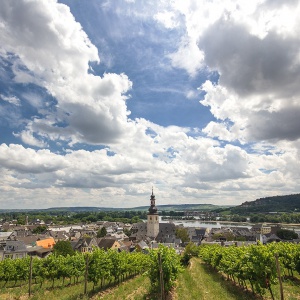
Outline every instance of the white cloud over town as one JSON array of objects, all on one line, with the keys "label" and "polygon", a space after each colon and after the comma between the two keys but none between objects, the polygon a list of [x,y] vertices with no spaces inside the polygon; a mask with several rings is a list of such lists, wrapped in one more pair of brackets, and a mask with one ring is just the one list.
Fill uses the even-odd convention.
[{"label": "white cloud over town", "polygon": [[[3,83],[0,87],[0,183],[0,203],[3,208],[27,208],[62,206],[94,206],[127,207],[146,205],[153,185],[159,204],[176,203],[211,203],[221,205],[232,205],[266,196],[299,192],[300,89],[298,83],[300,75],[299,44],[299,1],[171,1],[157,1],[144,5],[133,1],[110,3],[101,6],[94,1],[81,5],[92,6],[108,16],[114,11],[115,23],[110,25],[109,17],[104,21],[112,40],[102,36],[97,27],[93,28],[93,20],[80,19],[80,8],[55,1],[20,0],[16,1],[0,1],[0,54],[1,60],[0,77]],[[203,111],[203,115],[181,114],[174,116],[166,113],[179,103],[175,95],[182,98],[187,108],[193,100]],[[160,86],[152,85],[147,70],[156,67],[153,77],[166,74]],[[168,33],[177,38],[170,40],[170,48],[159,50],[157,40],[162,41]],[[126,39],[122,26],[128,26],[128,48],[121,49],[117,44]],[[190,116],[198,126],[176,124],[175,119],[188,120]],[[119,65],[120,61],[133,55],[137,50],[138,55],[129,64]],[[141,82],[146,88],[143,93],[136,95]],[[177,86],[177,82],[190,84],[183,90]],[[164,119],[161,114],[162,102],[166,105]],[[168,71],[183,77],[168,77]],[[164,83],[174,81],[172,88]],[[146,115],[150,109],[157,113]]]}]

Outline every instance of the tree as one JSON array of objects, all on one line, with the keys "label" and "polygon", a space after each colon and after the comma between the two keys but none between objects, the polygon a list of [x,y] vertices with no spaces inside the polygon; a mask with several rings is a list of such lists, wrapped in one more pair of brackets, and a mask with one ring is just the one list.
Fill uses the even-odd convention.
[{"label": "tree", "polygon": [[46,231],[47,229],[47,227],[42,225],[37,226],[34,230],[33,228],[32,233],[36,234],[40,234]]},{"label": "tree", "polygon": [[97,238],[104,237],[106,236],[107,232],[106,228],[104,227],[103,227],[99,230],[98,230],[97,234]]},{"label": "tree", "polygon": [[140,216],[135,216],[131,218],[131,223],[137,223],[141,221],[142,220],[138,217]]},{"label": "tree", "polygon": [[59,241],[54,245],[53,249],[53,253],[57,255],[67,256],[68,255],[74,255],[74,251],[70,242],[71,241]]},{"label": "tree", "polygon": [[285,229],[279,229],[276,233],[278,237],[284,240],[289,240],[296,239],[298,238],[298,234],[295,232],[291,230]]},{"label": "tree", "polygon": [[181,227],[177,227],[175,231],[175,234],[177,238],[181,239],[181,240],[183,243],[191,241],[190,240],[189,235],[187,229],[188,228]]},{"label": "tree", "polygon": [[185,248],[184,252],[181,258],[181,263],[184,265],[188,265],[189,261],[192,257],[198,257],[199,255],[199,247],[194,244],[193,242],[189,242],[189,243]]},{"label": "tree", "polygon": [[128,229],[126,227],[123,231],[125,235],[126,234],[129,238],[131,234],[131,231]]}]

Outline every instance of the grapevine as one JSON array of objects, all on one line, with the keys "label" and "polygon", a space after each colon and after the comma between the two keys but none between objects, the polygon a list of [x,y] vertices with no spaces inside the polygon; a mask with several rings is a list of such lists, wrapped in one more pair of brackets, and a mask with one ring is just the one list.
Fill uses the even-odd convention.
[{"label": "grapevine", "polygon": [[227,247],[223,247],[219,245],[203,245],[199,247],[199,255],[203,261],[222,273],[241,286],[247,288],[247,283],[251,285],[252,291],[261,295],[265,293],[268,288],[273,299],[272,285],[276,284],[278,275],[277,273],[275,255],[278,255],[281,269],[288,271],[291,276],[293,276],[293,271],[300,271],[299,267],[300,263],[300,245],[289,243],[279,243],[273,243],[265,245],[260,244],[256,245],[238,247],[234,246]]}]

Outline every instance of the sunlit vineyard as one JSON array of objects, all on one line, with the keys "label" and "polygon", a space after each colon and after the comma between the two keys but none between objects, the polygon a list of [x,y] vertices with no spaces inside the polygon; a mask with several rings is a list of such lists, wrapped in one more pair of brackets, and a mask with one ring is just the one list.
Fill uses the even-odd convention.
[{"label": "sunlit vineyard", "polygon": [[[111,250],[107,251],[96,249],[92,252],[83,254],[77,253],[71,256],[51,255],[44,259],[32,258],[28,257],[23,259],[6,259],[0,262],[0,287],[10,292],[11,288],[31,285],[40,289],[53,290],[65,287],[76,286],[80,287],[81,295],[87,295],[88,292],[104,290],[136,276],[142,274],[150,279],[150,292],[156,295],[162,294],[167,295],[170,290],[178,284],[178,277],[183,267],[180,262],[188,263],[187,257],[198,256],[205,263],[216,271],[207,276],[219,273],[240,287],[242,292],[246,290],[265,297],[268,293],[274,300],[274,293],[278,298],[279,276],[279,271],[283,279],[294,279],[295,284],[299,283],[300,263],[300,245],[291,243],[273,243],[265,245],[237,246],[224,247],[217,245],[207,245],[196,246],[192,244],[188,245],[185,252],[182,256],[176,254],[175,250],[161,245],[157,250],[152,250],[147,253],[139,252],[119,252]],[[288,288],[286,282],[284,288]],[[89,286],[89,291],[85,290]]]},{"label": "sunlit vineyard", "polygon": [[[268,289],[273,298],[272,285],[273,285],[278,283],[279,271],[285,276],[293,276],[295,271],[299,273],[300,271],[300,245],[291,243],[272,243],[265,245],[256,245],[237,247],[233,246],[229,247],[223,247],[219,245],[204,245],[199,247],[199,255],[202,259],[205,262],[224,274],[230,279],[237,283],[241,286],[246,288],[251,287],[252,291],[261,295],[266,293],[267,288]],[[276,267],[276,255],[278,258],[278,264]]]},{"label": "sunlit vineyard", "polygon": [[[6,259],[0,262],[0,282],[2,282],[2,287],[8,286],[25,285],[28,281],[41,286],[42,288],[45,281],[52,282],[52,288],[55,288],[55,282],[63,282],[63,285],[76,284],[80,282],[93,282],[93,290],[96,286],[102,288],[105,283],[109,285],[121,282],[138,274],[146,273],[151,278],[152,286],[155,290],[159,290],[160,286],[160,279],[163,281],[164,291],[166,294],[174,284],[180,269],[180,260],[174,249],[160,246],[159,249],[153,250],[146,254],[139,252],[119,252],[112,250],[105,251],[101,249],[96,249],[92,252],[83,254],[78,253],[72,256],[51,255],[44,259],[35,258],[31,260],[30,257],[19,259]],[[163,275],[161,279],[159,273]],[[159,255],[161,259],[158,259]]]}]

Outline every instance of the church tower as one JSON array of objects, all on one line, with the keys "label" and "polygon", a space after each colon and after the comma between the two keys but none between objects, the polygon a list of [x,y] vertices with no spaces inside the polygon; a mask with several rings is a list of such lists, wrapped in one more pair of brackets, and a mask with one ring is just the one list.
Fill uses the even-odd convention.
[{"label": "church tower", "polygon": [[147,236],[154,239],[156,238],[159,232],[159,219],[157,209],[155,205],[155,196],[153,193],[153,189],[152,187],[152,192],[150,200],[150,208],[147,210],[149,211],[147,215]]}]

